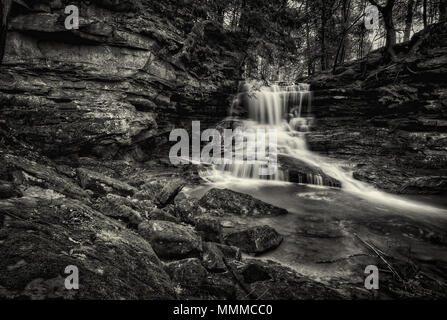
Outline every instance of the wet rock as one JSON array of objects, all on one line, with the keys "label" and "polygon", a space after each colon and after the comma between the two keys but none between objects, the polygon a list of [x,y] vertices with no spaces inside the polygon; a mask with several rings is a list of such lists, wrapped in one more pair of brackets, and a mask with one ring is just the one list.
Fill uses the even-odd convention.
[{"label": "wet rock", "polygon": [[268,204],[251,196],[226,189],[211,189],[199,200],[199,205],[206,209],[210,210],[210,213],[218,215],[232,214],[244,216],[274,216],[288,214],[287,210]]},{"label": "wet rock", "polygon": [[141,185],[139,190],[135,193],[134,197],[140,200],[145,200],[154,201],[154,203],[156,199],[156,195],[161,191],[162,187],[162,186],[159,182],[155,181],[151,181],[151,182]]},{"label": "wet rock", "polygon": [[140,200],[128,197],[124,197],[119,195],[113,194],[107,194],[107,196],[96,200],[105,203],[112,208],[121,205],[127,206],[139,212],[143,216],[148,216],[150,212],[156,208],[155,204],[150,201],[146,200]]},{"label": "wet rock", "polygon": [[192,227],[178,224],[172,222],[153,220],[141,223],[138,227],[138,233],[150,242],[154,250],[160,258],[173,259],[178,259],[199,256],[202,250],[202,242],[200,238],[193,229]]},{"label": "wet rock", "polygon": [[143,219],[139,212],[136,211],[130,207],[125,205],[118,205],[112,210],[103,209],[101,212],[110,217],[129,223],[129,225],[135,227],[139,225],[143,220]]},{"label": "wet rock", "polygon": [[161,209],[156,208],[150,212],[148,216],[149,219],[153,220],[168,221],[176,223],[178,223],[181,221],[178,218]]},{"label": "wet rock", "polygon": [[162,178],[147,182],[139,187],[140,190],[135,194],[135,198],[153,201],[159,208],[163,208],[173,203],[175,198],[180,192],[184,186],[185,182],[182,178],[174,177],[168,178]]},{"label": "wet rock", "polygon": [[331,177],[326,174],[320,169],[295,158],[282,155],[277,158],[282,170],[284,170],[290,182],[298,183],[311,184],[319,184],[327,186],[336,187],[341,187],[341,183],[337,180]]},{"label": "wet rock", "polygon": [[195,229],[204,241],[218,242],[218,243],[222,241],[222,228],[219,219],[211,216],[201,215],[193,218],[193,222]]},{"label": "wet rock", "polygon": [[18,197],[22,196],[22,193],[11,183],[6,181],[0,180],[0,199],[4,199],[9,198]]},{"label": "wet rock", "polygon": [[208,270],[212,272],[222,272],[226,271],[226,266],[224,262],[224,256],[222,252],[218,246],[214,243],[210,242],[203,242],[203,246],[202,265]]},{"label": "wet rock", "polygon": [[399,191],[406,194],[442,194],[447,192],[447,176],[431,176],[427,177],[422,177],[414,178],[407,182],[402,187]]},{"label": "wet rock", "polygon": [[89,189],[96,193],[96,194],[103,195],[110,193],[117,193],[124,196],[133,195],[136,191],[136,189],[126,183],[121,181],[87,169],[79,168],[77,170],[77,174],[80,185],[85,189]]},{"label": "wet rock", "polygon": [[203,215],[203,214],[205,210],[200,207],[195,199],[182,199],[180,200],[175,202],[173,212],[174,210],[175,215],[180,218],[183,222],[194,225],[196,217]]},{"label": "wet rock", "polygon": [[256,263],[250,263],[244,267],[241,272],[244,280],[245,282],[250,284],[261,281],[267,281],[272,280],[272,278],[270,274],[268,269],[264,265]]},{"label": "wet rock", "polygon": [[277,233],[274,229],[266,225],[262,226],[258,226],[245,229],[238,231],[234,231],[230,232],[224,237],[227,244],[238,247],[243,251],[248,253],[252,253],[259,254],[273,249],[277,247],[282,243],[283,237]]},{"label": "wet rock", "polygon": [[292,269],[272,261],[256,260],[251,259],[246,261],[243,265],[235,270],[239,270],[242,277],[250,286],[252,298],[258,299],[299,300],[342,299],[343,297],[333,288],[325,284],[313,280],[298,273]]},{"label": "wet rock", "polygon": [[106,197],[97,199],[97,200],[94,206],[95,209],[108,216],[122,221],[128,224],[133,228],[137,227],[143,221],[146,216],[146,210],[143,210],[143,205],[138,201],[133,200],[118,195],[112,194],[108,194]]},{"label": "wet rock", "polygon": [[[0,298],[7,299],[163,299],[171,299],[175,297],[174,287],[158,258],[148,242],[132,231],[77,200],[63,198],[50,201],[24,197],[14,199],[0,200],[0,231],[2,244],[0,248]],[[72,265],[79,269],[81,290],[66,290],[64,282],[66,277],[65,268]]]},{"label": "wet rock", "polygon": [[157,204],[163,207],[170,203],[172,203],[174,199],[180,191],[181,191],[185,184],[185,181],[181,179],[172,179],[167,182],[163,187],[161,191],[156,195],[156,200]]},{"label": "wet rock", "polygon": [[[58,173],[52,166],[49,160],[39,156],[37,160],[41,161],[42,163],[22,157],[11,154],[0,155],[0,163],[8,172],[8,177],[17,185],[36,186],[46,189],[50,189],[67,196],[81,200],[85,200],[90,198],[88,194],[77,184],[67,177]],[[44,165],[45,161],[50,163],[48,165]]]},{"label": "wet rock", "polygon": [[238,289],[229,273],[220,273],[216,274],[210,273],[205,269],[197,258],[191,258],[172,262],[167,264],[165,268],[167,272],[170,276],[175,286],[179,299],[235,299],[237,295]]},{"label": "wet rock", "polygon": [[[217,119],[225,116],[225,107],[235,88],[235,80],[240,76],[239,63],[242,56],[240,45],[233,44],[240,38],[223,32],[215,23],[199,21],[193,31],[191,23],[198,17],[191,10],[191,4],[182,4],[174,6],[143,1],[115,1],[103,0],[79,4],[83,14],[78,31],[66,30],[60,22],[65,19],[64,5],[48,5],[48,1],[37,1],[25,6],[16,4],[9,20],[9,28],[0,81],[1,119],[7,119],[7,126],[24,139],[46,153],[55,155],[80,153],[109,158],[121,155],[120,151],[147,143],[147,154],[153,155],[157,146],[153,142],[173,124],[184,127],[198,114]],[[202,56],[205,47],[210,61],[204,65]],[[178,107],[183,112],[181,117],[172,112]],[[169,22],[171,16],[176,16],[175,23]],[[214,41],[217,33],[222,41]],[[193,106],[207,106],[200,109]]]},{"label": "wet rock", "polygon": [[226,258],[232,260],[241,260],[241,251],[238,247],[225,245],[226,244],[215,243],[215,244],[220,250],[224,256]]}]

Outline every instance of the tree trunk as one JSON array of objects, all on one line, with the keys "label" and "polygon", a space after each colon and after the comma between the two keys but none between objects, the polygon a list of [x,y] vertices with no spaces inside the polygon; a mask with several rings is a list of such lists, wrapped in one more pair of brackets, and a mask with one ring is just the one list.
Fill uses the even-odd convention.
[{"label": "tree trunk", "polygon": [[349,44],[349,39],[350,38],[346,37],[346,33],[349,27],[350,9],[351,0],[343,0],[342,6],[343,26],[343,31],[344,35],[343,40],[341,51],[339,59],[339,63],[342,64],[344,63],[346,56],[346,50]]},{"label": "tree trunk", "polygon": [[321,16],[320,37],[320,52],[321,56],[320,57],[321,71],[325,71],[327,68],[327,62],[326,41],[326,21],[324,3],[325,2],[321,2]]},{"label": "tree trunk", "polygon": [[388,53],[389,57],[395,60],[395,55],[394,50],[393,48],[396,43],[396,33],[394,25],[394,23],[392,15],[392,9],[390,10],[386,10],[383,12],[383,16],[386,30],[386,44],[385,44],[387,55]]},{"label": "tree trunk", "polygon": [[369,0],[370,3],[376,6],[382,15],[384,21],[386,32],[385,56],[386,59],[390,59],[394,61],[398,60],[394,51],[394,47],[396,43],[396,32],[394,24],[393,15],[393,10],[396,0],[387,0],[386,6],[381,6],[374,0]]},{"label": "tree trunk", "polygon": [[350,0],[343,0],[342,4],[342,8],[343,28],[340,41],[339,42],[333,64],[333,68],[332,71],[334,75],[337,66],[344,63],[345,58],[346,54],[347,39],[346,35],[349,28],[349,20]]},{"label": "tree trunk", "polygon": [[442,22],[446,22],[447,20],[447,0],[440,0],[439,7],[440,16],[439,21]]},{"label": "tree trunk", "polygon": [[309,16],[310,18],[309,11],[309,0],[306,0],[306,13],[307,17],[306,22],[306,47],[307,63],[308,75],[309,77],[312,73],[312,61],[311,57],[310,40],[310,35]]},{"label": "tree trunk", "polygon": [[5,52],[6,41],[8,26],[8,20],[12,2],[12,0],[2,0],[0,4],[0,64],[2,63]]},{"label": "tree trunk", "polygon": [[[323,26],[322,27],[320,34],[320,39],[321,55],[320,57],[321,71],[325,71],[327,68],[326,59],[327,59],[326,55],[325,38],[325,26]],[[324,23],[322,24],[324,25]]]},{"label": "tree trunk", "polygon": [[404,40],[405,41],[406,41],[410,40],[412,24],[413,20],[413,12],[415,0],[409,0],[408,4],[406,17],[405,21]]},{"label": "tree trunk", "polygon": [[226,7],[222,3],[218,3],[216,9],[216,14],[218,23],[222,26],[223,26],[224,22],[224,18]]},{"label": "tree trunk", "polygon": [[361,38],[359,45],[359,49],[357,57],[359,58],[357,59],[363,59],[364,53],[364,39],[365,33],[364,29],[362,29]]},{"label": "tree trunk", "polygon": [[427,23],[427,0],[423,0],[423,22],[424,28],[426,28],[428,24]]}]

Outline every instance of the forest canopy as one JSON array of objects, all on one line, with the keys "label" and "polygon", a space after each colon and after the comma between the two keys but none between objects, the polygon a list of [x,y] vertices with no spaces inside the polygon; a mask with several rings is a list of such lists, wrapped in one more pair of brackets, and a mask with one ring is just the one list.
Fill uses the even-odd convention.
[{"label": "forest canopy", "polygon": [[[323,71],[335,71],[337,67],[348,61],[365,58],[370,52],[385,46],[384,59],[395,59],[393,48],[396,44],[409,40],[411,36],[431,24],[446,20],[446,0],[279,0],[275,1],[265,0],[198,0],[192,1],[184,0],[179,2],[197,19],[206,19],[222,25],[226,31],[238,34],[243,37],[246,44],[246,53],[244,63],[245,78],[256,78],[273,81],[289,81]],[[366,8],[372,5],[378,7],[379,19],[377,29],[369,29],[365,27]]]}]

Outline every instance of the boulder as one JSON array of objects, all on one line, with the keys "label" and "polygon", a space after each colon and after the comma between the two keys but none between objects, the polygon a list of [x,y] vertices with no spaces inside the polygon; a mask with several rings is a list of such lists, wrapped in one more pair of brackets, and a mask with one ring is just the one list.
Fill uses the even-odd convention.
[{"label": "boulder", "polygon": [[219,215],[231,214],[245,216],[275,216],[287,214],[287,210],[273,206],[273,205],[266,203],[251,196],[233,191],[228,189],[217,189],[213,188],[204,195],[199,201],[199,205],[206,209],[210,210],[210,214]]},{"label": "boulder", "polygon": [[191,258],[172,262],[166,264],[165,269],[170,276],[175,286],[179,299],[235,299],[238,295],[238,291],[240,291],[233,281],[232,275],[228,272],[222,273],[209,273],[202,265],[199,259],[195,258]]},{"label": "boulder", "polygon": [[39,162],[35,161],[33,155],[33,160],[11,154],[0,154],[0,165],[2,166],[2,170],[6,170],[8,177],[3,178],[11,178],[14,184],[28,186],[37,186],[46,189],[50,189],[69,197],[81,200],[89,199],[88,193],[72,180],[64,175],[59,174],[50,164],[46,165],[42,163],[51,162],[47,159],[39,156],[35,157]]},{"label": "boulder", "polygon": [[118,195],[112,194],[108,194],[107,196],[102,198],[98,198],[94,206],[94,208],[107,216],[117,219],[129,224],[129,226],[133,227],[137,227],[143,221],[143,217],[145,216],[144,211],[137,210],[135,209],[139,209],[135,202],[127,198]]},{"label": "boulder", "polygon": [[245,282],[249,284],[250,284],[261,281],[267,281],[272,280],[272,277],[267,267],[263,264],[252,261],[253,262],[250,262],[241,269],[241,273]]},{"label": "boulder", "polygon": [[258,254],[266,252],[279,246],[284,238],[281,235],[277,233],[275,229],[274,229],[269,226],[265,225],[263,226],[258,226],[240,230],[236,231],[229,232],[225,237],[225,242],[230,245],[238,247],[243,251],[247,253],[251,253]]},{"label": "boulder", "polygon": [[149,213],[148,218],[152,220],[171,221],[169,222],[179,223],[180,221],[180,219],[163,210],[156,208]]},{"label": "boulder", "polygon": [[110,193],[115,193],[126,196],[132,195],[136,192],[135,188],[124,182],[107,176],[100,173],[96,172],[83,168],[77,168],[77,174],[79,182],[82,188],[92,190],[95,194],[100,195],[104,195]]},{"label": "boulder", "polygon": [[218,218],[210,216],[204,215],[194,217],[193,222],[195,229],[204,241],[218,242],[218,243],[222,241],[222,227]]},{"label": "boulder", "polygon": [[106,205],[109,209],[113,210],[113,208],[122,205],[129,207],[139,212],[143,216],[148,216],[150,212],[156,208],[155,204],[148,200],[139,200],[134,198],[126,197],[114,194],[107,194],[107,197],[98,198],[97,201],[103,209]]},{"label": "boulder", "polygon": [[226,259],[232,260],[236,260],[240,261],[241,259],[241,251],[238,247],[234,246],[229,246],[224,244],[216,243],[215,244],[220,250]]},{"label": "boulder", "polygon": [[163,208],[168,205],[173,203],[175,198],[179,193],[185,185],[185,181],[181,178],[175,177],[168,178],[163,178],[154,180],[147,182],[140,186],[140,190],[134,196],[139,199],[143,199],[153,201],[159,208]]},{"label": "boulder", "polygon": [[178,201],[175,202],[173,210],[175,215],[176,216],[180,218],[183,222],[194,225],[195,221],[195,218],[202,215],[205,211],[204,209],[199,206],[197,200],[188,198],[189,199],[182,199]]},{"label": "boulder", "polygon": [[413,178],[409,181],[405,183],[399,191],[400,193],[411,194],[442,194],[447,192],[447,176],[429,176],[427,177],[421,177]]},{"label": "boulder", "polygon": [[103,210],[102,212],[106,215],[108,216],[125,222],[132,226],[138,226],[143,220],[143,219],[139,212],[125,205],[119,205],[114,208],[114,210]]},{"label": "boulder", "polygon": [[190,257],[198,257],[202,251],[202,243],[201,239],[197,234],[192,227],[167,221],[153,220],[141,223],[138,227],[138,233],[150,242],[154,250],[160,258],[171,259],[178,259]]},{"label": "boulder", "polygon": [[181,191],[185,184],[185,181],[181,179],[172,179],[167,182],[156,196],[156,200],[157,204],[161,207],[165,207],[167,204],[172,203],[174,199],[180,191]]},{"label": "boulder", "polygon": [[329,285],[318,282],[300,274],[291,268],[284,266],[276,262],[250,259],[242,263],[238,263],[238,268],[232,268],[238,271],[243,281],[249,285],[250,294],[253,299],[277,300],[314,300],[341,299],[345,298]]},{"label": "boulder", "polygon": [[[79,201],[68,198],[45,200],[28,197],[0,200],[0,299],[92,299],[96,300],[171,299],[175,298],[174,286],[150,244],[136,233]],[[77,266],[80,277],[80,290],[66,290],[64,283],[66,275],[64,272],[68,266]]]},{"label": "boulder", "polygon": [[291,157],[283,155],[281,155],[277,158],[282,168],[280,169],[284,171],[290,182],[308,184],[319,184],[332,187],[341,187],[341,183],[337,180],[331,177],[326,174],[320,169],[316,167],[302,161],[296,158]]},{"label": "boulder", "polygon": [[212,272],[222,272],[226,271],[226,266],[224,262],[224,256],[222,252],[218,246],[214,243],[210,242],[204,242],[203,244],[202,265],[208,270]]}]

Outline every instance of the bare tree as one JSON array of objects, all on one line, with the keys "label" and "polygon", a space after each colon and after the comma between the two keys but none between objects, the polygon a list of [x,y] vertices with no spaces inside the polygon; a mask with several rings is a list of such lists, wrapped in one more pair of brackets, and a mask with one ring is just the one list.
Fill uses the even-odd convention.
[{"label": "bare tree", "polygon": [[325,6],[324,1],[321,1],[320,6],[320,17],[321,21],[319,33],[320,47],[321,53],[320,51],[321,56],[320,57],[321,71],[323,71],[327,69],[327,61],[326,40],[326,10]]},{"label": "bare tree", "polygon": [[309,15],[310,17],[309,10],[309,0],[306,0],[305,5],[306,3],[306,12],[305,10],[306,18],[306,26],[305,24],[306,30],[306,46],[307,66],[307,70],[308,76],[312,74],[312,66],[313,64],[311,56],[310,39],[310,30]]},{"label": "bare tree", "polygon": [[410,39],[411,31],[413,20],[414,10],[415,0],[409,0],[408,2],[406,18],[405,19],[404,41],[408,41]]},{"label": "bare tree", "polygon": [[447,0],[440,0],[439,7],[440,16],[439,21],[442,22],[446,22],[447,20]]},{"label": "bare tree", "polygon": [[396,43],[396,32],[394,24],[393,15],[393,10],[396,0],[388,0],[384,6],[379,5],[375,0],[368,0],[371,4],[376,6],[382,15],[384,21],[386,32],[386,45],[385,43],[386,51],[386,56],[394,61],[397,60],[396,55],[393,48]]},{"label": "bare tree", "polygon": [[7,34],[8,24],[9,13],[11,8],[12,0],[1,0],[0,3],[0,64],[2,63],[5,51],[6,39]]}]

